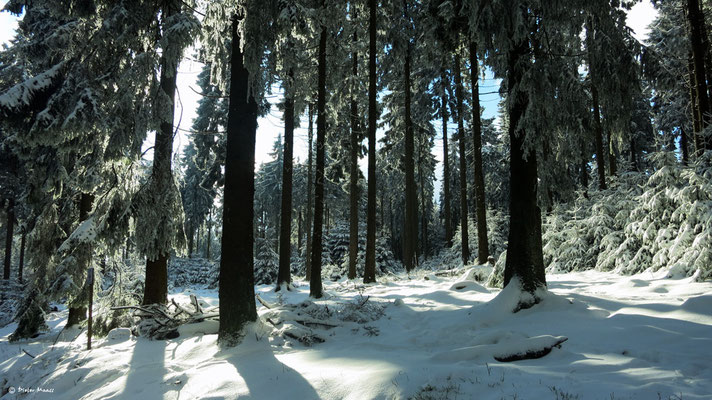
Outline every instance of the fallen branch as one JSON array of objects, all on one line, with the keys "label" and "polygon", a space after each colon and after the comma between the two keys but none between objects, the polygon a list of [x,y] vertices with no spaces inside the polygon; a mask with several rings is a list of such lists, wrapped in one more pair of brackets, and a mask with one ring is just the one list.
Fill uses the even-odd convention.
[{"label": "fallen branch", "polygon": [[265,307],[269,309],[272,309],[276,306],[272,305],[271,305],[261,298],[261,296],[257,295],[256,296],[256,297],[259,303],[263,305]]},{"label": "fallen branch", "polygon": [[560,348],[561,344],[569,339],[565,337],[559,337],[553,344],[544,346],[538,348],[530,349],[524,352],[515,353],[509,354],[500,354],[494,355],[494,359],[501,362],[510,362],[529,359],[536,359],[541,358],[549,354],[554,347]]}]

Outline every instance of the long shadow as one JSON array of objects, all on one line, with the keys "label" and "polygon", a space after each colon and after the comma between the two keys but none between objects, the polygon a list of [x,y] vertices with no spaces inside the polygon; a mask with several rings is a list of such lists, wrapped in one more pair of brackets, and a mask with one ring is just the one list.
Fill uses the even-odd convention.
[{"label": "long shadow", "polygon": [[165,355],[167,344],[166,340],[151,340],[144,338],[138,338],[133,349],[132,357],[129,363],[128,373],[123,391],[116,398],[122,399],[143,399],[162,398],[164,393],[170,390],[175,389],[163,384],[163,378],[166,374]]},{"label": "long shadow", "polygon": [[[233,366],[245,382],[249,391],[249,397],[256,399],[301,399],[308,400],[321,398],[316,391],[306,379],[298,372],[280,361],[276,358],[270,345],[266,343],[257,343],[257,349],[251,349],[247,351],[241,351],[241,345],[234,349],[221,350],[221,352],[227,362]],[[242,344],[248,346],[255,346],[254,340],[245,338],[248,342]]]}]

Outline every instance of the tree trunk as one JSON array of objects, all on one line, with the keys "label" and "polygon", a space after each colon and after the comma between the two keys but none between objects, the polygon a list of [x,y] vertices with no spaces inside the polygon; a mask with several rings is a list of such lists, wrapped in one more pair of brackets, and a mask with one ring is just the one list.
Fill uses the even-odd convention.
[{"label": "tree trunk", "polygon": [[607,187],[606,182],[605,164],[605,160],[603,148],[603,132],[601,122],[598,94],[596,83],[596,78],[594,71],[592,55],[593,39],[593,26],[592,18],[590,16],[586,22],[586,41],[588,53],[589,69],[591,76],[591,92],[592,98],[594,134],[595,138],[596,159],[599,182],[599,188],[604,191]]},{"label": "tree trunk", "polygon": [[[67,326],[73,326],[80,323],[86,319],[87,311],[86,303],[82,294],[77,295],[80,304],[71,304],[68,311],[68,315]],[[94,196],[88,193],[82,193],[80,199],[80,209],[79,222],[80,224],[88,218],[91,211],[94,198]],[[81,255],[77,258],[78,266],[83,273],[89,269],[91,262],[91,245],[85,245],[89,247],[83,251]],[[80,291],[86,290],[88,288],[81,287]]]},{"label": "tree trunk", "polygon": [[285,107],[284,116],[285,128],[283,158],[282,181],[282,190],[280,224],[279,263],[277,285],[277,291],[283,285],[289,285],[291,281],[290,267],[291,263],[291,233],[292,211],[293,142],[294,126],[294,101],[293,96],[294,74],[291,68],[288,74],[289,81],[285,95]]},{"label": "tree trunk", "polygon": [[368,94],[369,98],[368,115],[368,167],[367,220],[367,238],[364,277],[364,283],[371,283],[376,281],[375,275],[376,215],[376,136],[377,111],[376,96],[377,96],[376,85],[377,81],[376,70],[376,16],[377,0],[368,0],[369,8],[369,88]]},{"label": "tree trunk", "polygon": [[249,87],[249,73],[243,63],[243,55],[240,44],[241,38],[238,32],[238,18],[233,17],[232,26],[232,43],[230,94],[227,129],[227,139],[225,160],[223,226],[219,279],[219,294],[220,316],[218,338],[221,343],[232,346],[239,342],[241,332],[245,324],[257,319],[254,288],[253,222],[254,212],[254,178],[255,140],[258,106],[255,98]]},{"label": "tree trunk", "polygon": [[302,236],[303,234],[303,214],[300,208],[297,221],[298,225],[297,229],[298,233],[297,238],[297,253],[300,254],[302,248],[303,242]]},{"label": "tree trunk", "polygon": [[209,260],[211,259],[211,250],[212,234],[211,236],[212,230],[212,208],[213,207],[209,208],[208,217],[206,224],[207,237],[206,240],[206,259]]},{"label": "tree trunk", "polygon": [[639,168],[637,154],[636,155],[637,151],[635,144],[635,139],[633,135],[630,135],[630,148],[631,154],[630,158],[633,170],[634,171],[639,171]]},{"label": "tree trunk", "polygon": [[195,230],[191,227],[189,227],[188,232],[188,257],[192,259],[193,254],[194,242]]},{"label": "tree trunk", "polygon": [[[321,276],[322,258],[322,236],[324,209],[324,179],[325,157],[326,113],[325,107],[326,87],[326,47],[327,33],[326,26],[322,24],[320,35],[318,55],[318,83],[317,106],[317,150],[316,161],[314,223],[312,250],[312,267],[310,283],[310,296],[317,299],[323,297]],[[322,7],[326,6],[323,0]]]},{"label": "tree trunk", "polygon": [[608,148],[609,152],[608,156],[609,162],[609,176],[617,176],[617,162],[616,147],[614,144],[612,135],[610,130],[608,130],[607,134]]},{"label": "tree trunk", "polygon": [[[169,103],[167,115],[162,115],[159,128],[155,134],[154,155],[151,179],[156,186],[155,193],[167,193],[174,183],[172,174],[171,163],[173,144],[173,127],[177,69],[177,63],[170,67],[167,59],[164,55],[161,60],[160,88],[161,92],[160,96],[167,96]],[[147,257],[146,264],[146,277],[145,282],[143,304],[167,303],[167,265],[170,249],[166,248],[158,250],[158,256],[154,259]],[[178,8],[174,4],[164,6],[163,23],[178,12]],[[165,216],[170,219],[174,216]]]},{"label": "tree trunk", "polygon": [[307,232],[305,262],[306,280],[310,280],[311,274],[311,260],[312,238],[313,207],[312,202],[313,198],[312,194],[313,178],[312,172],[313,158],[313,108],[310,102],[308,113],[309,120],[308,127],[308,164],[307,187],[307,211],[306,222]]},{"label": "tree trunk", "polygon": [[18,274],[18,280],[21,284],[23,281],[23,277],[24,261],[26,242],[26,233],[23,228],[23,231],[21,237],[20,253],[19,257]]},{"label": "tree trunk", "polygon": [[[358,51],[352,51],[352,74],[354,81],[351,87],[350,112],[350,166],[349,170],[350,174],[349,191],[350,196],[349,213],[349,246],[348,279],[356,279],[356,267],[358,255],[358,246],[359,236],[358,226],[359,222],[358,209],[359,194],[358,181],[359,177],[358,162],[358,156],[360,144],[359,140],[360,136],[358,124],[358,107],[355,95],[357,88],[355,82],[358,78]],[[357,16],[357,9],[354,1],[352,4],[352,20],[356,22]],[[356,46],[358,38],[356,30],[354,30],[353,37],[353,45]]]},{"label": "tree trunk", "polygon": [[454,69],[456,89],[458,131],[459,151],[460,179],[460,218],[461,238],[462,248],[461,253],[463,264],[467,264],[470,256],[468,235],[467,180],[466,153],[463,107],[463,97],[464,99],[460,62],[461,64],[460,54],[456,50],[455,57],[455,64]]},{"label": "tree trunk", "polygon": [[697,92],[697,88],[695,82],[694,63],[692,53],[689,54],[688,61],[688,77],[690,84],[690,94],[693,134],[694,153],[696,157],[702,150],[701,136],[699,134],[702,129],[702,122],[697,101],[698,101]]},{"label": "tree trunk", "polygon": [[418,174],[420,190],[420,211],[421,242],[421,246],[419,246],[419,254],[425,255],[428,249],[428,222],[426,206],[426,200],[425,181],[424,175],[422,170],[423,164],[422,156],[423,152],[423,148],[419,150]]},{"label": "tree trunk", "polygon": [[417,220],[417,209],[414,170],[414,133],[413,124],[411,116],[411,75],[410,66],[411,50],[410,45],[408,42],[404,62],[405,132],[405,161],[404,165],[405,171],[405,220],[404,243],[404,263],[407,273],[415,268],[417,259],[417,237],[418,233]]},{"label": "tree trunk", "polygon": [[688,137],[684,127],[682,125],[680,128],[680,144],[682,155],[682,164],[686,166],[688,165],[689,159],[689,152]]},{"label": "tree trunk", "polygon": [[710,102],[708,96],[706,80],[705,57],[707,54],[707,39],[704,34],[704,16],[698,0],[687,0],[687,17],[689,26],[690,38],[692,53],[694,78],[693,82],[695,89],[698,111],[698,117],[701,122],[701,130],[696,132],[696,143],[700,144],[696,148],[696,156],[700,156],[706,150],[712,149],[712,137],[704,138],[703,134],[704,130],[710,123]]},{"label": "tree trunk", "polygon": [[10,280],[11,267],[11,263],[12,247],[14,235],[14,222],[15,218],[14,211],[15,203],[14,198],[11,197],[8,201],[7,210],[6,208],[7,216],[7,230],[6,235],[5,250],[3,280]]},{"label": "tree trunk", "polygon": [[480,109],[478,75],[479,75],[478,66],[477,48],[475,41],[470,41],[470,55],[472,90],[472,127],[474,162],[474,174],[476,210],[478,237],[478,264],[485,264],[489,257],[487,230],[485,189],[482,154],[481,132]]},{"label": "tree trunk", "polygon": [[447,127],[449,117],[447,110],[447,91],[446,89],[447,81],[444,69],[441,72],[441,81],[443,86],[442,90],[441,101],[442,130],[443,144],[443,195],[444,209],[445,241],[448,248],[452,246],[452,236],[451,205],[450,182],[449,149],[448,150],[449,143]]},{"label": "tree trunk", "polygon": [[[529,64],[529,45],[527,39],[515,44],[508,54],[508,93],[507,98],[510,103],[510,116],[509,131],[511,156],[510,167],[510,226],[504,278],[505,287],[515,276],[519,280],[522,290],[533,294],[538,288],[546,286],[541,234],[541,213],[537,200],[537,165],[536,152],[531,150],[525,152],[524,146],[527,133],[519,124],[527,107],[529,99],[526,93],[518,89],[525,72],[525,64]],[[529,308],[532,304],[520,304],[519,308]]]}]

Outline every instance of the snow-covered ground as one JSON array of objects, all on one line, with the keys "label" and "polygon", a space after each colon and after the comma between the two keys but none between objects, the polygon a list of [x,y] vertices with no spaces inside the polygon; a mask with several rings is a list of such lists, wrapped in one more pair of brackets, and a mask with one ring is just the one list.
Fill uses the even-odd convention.
[{"label": "snow-covered ground", "polygon": [[[51,333],[29,341],[11,344],[6,340],[16,324],[0,328],[0,383],[5,399],[24,398],[91,399],[115,398],[136,399],[214,399],[243,397],[258,399],[394,399],[712,399],[712,282],[695,283],[690,279],[665,279],[664,273],[627,276],[592,271],[547,276],[551,293],[537,306],[514,314],[507,312],[515,298],[511,293],[491,290],[464,279],[468,273],[443,278],[423,272],[413,276],[382,277],[379,284],[364,287],[349,281],[325,282],[326,299],[308,302],[308,285],[297,280],[295,290],[280,296],[269,287],[257,287],[262,300],[273,308],[257,304],[261,322],[250,327],[241,345],[225,350],[216,346],[217,323],[210,321],[182,327],[179,339],[157,341],[131,337],[128,330],[113,331],[106,339],[96,339],[92,350],[87,351],[85,333],[64,331],[57,344],[53,344],[66,320],[66,310],[50,315]],[[557,337],[569,338],[543,358],[512,362],[495,361],[497,355],[553,343]],[[185,289],[172,294],[178,301],[186,303],[191,292],[207,304],[217,305],[217,291]],[[295,336],[306,335],[317,340],[311,347],[279,334],[291,331]],[[296,326],[292,319],[324,322]]]}]

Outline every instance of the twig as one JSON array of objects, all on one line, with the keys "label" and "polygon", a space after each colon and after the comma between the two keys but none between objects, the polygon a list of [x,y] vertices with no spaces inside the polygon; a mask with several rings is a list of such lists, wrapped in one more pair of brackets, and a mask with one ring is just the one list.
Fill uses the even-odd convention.
[{"label": "twig", "polygon": [[28,352],[24,349],[22,349],[23,352],[30,357],[34,359],[35,358],[37,357],[33,355]]}]

